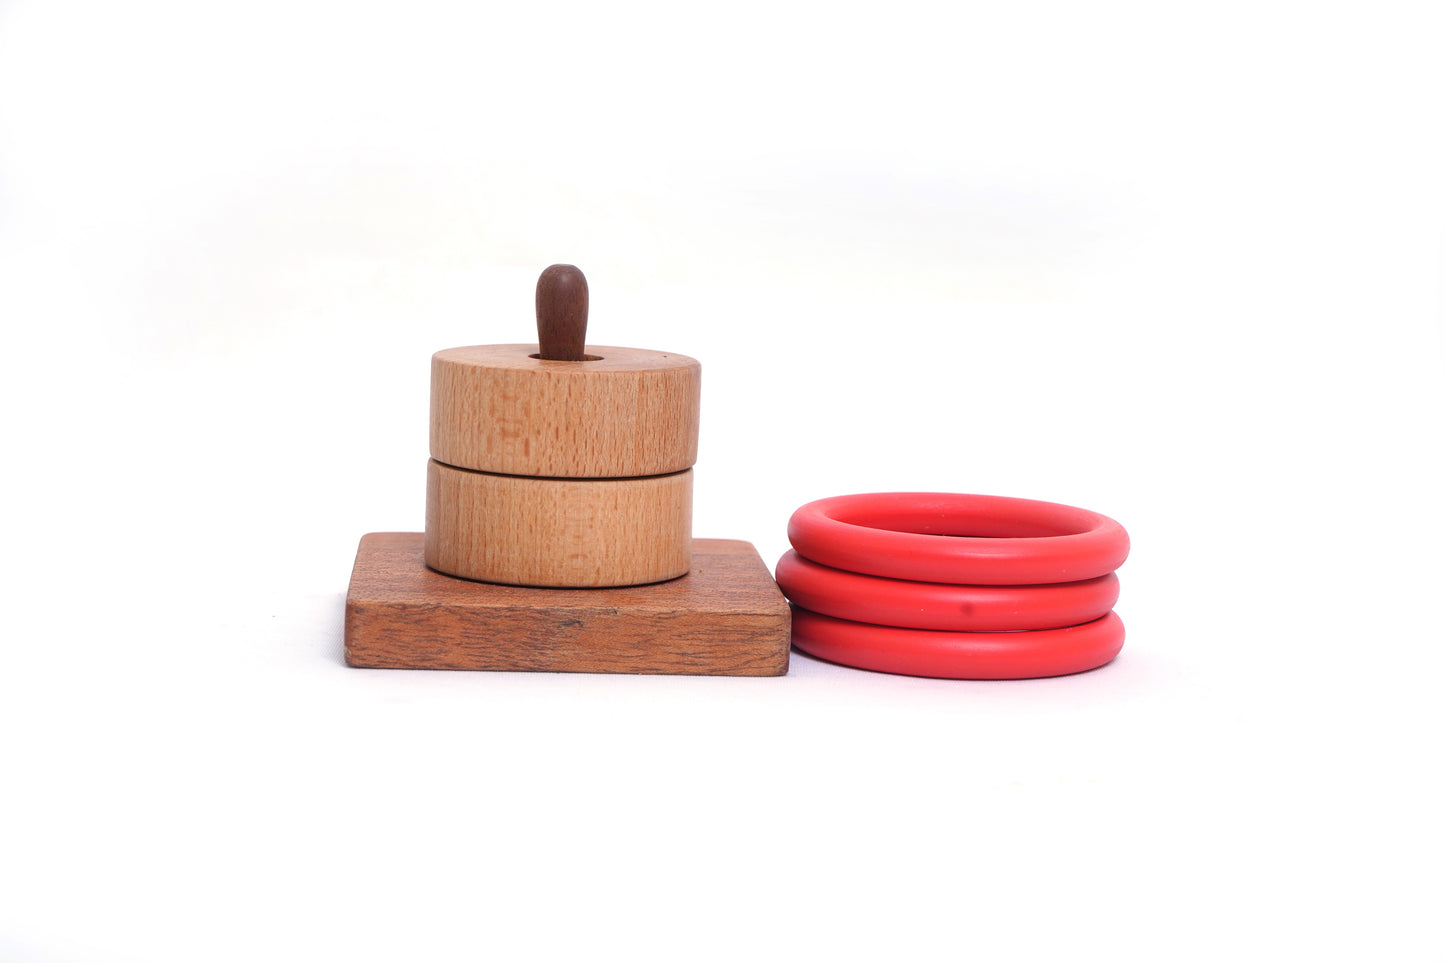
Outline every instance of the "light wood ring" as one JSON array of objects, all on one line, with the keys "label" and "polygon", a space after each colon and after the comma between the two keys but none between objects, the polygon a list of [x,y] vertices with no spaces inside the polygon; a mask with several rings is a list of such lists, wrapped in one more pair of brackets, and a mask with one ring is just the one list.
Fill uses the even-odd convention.
[{"label": "light wood ring", "polygon": [[663,475],[688,469],[696,462],[700,396],[700,363],[683,355],[631,348],[588,345],[586,361],[547,361],[536,358],[536,344],[460,347],[437,352],[432,359],[430,455],[443,464],[476,471],[549,478],[613,478]]},{"label": "light wood ring", "polygon": [[424,557],[428,567],[448,575],[488,582],[536,587],[611,587],[659,582],[686,574],[691,564],[691,512],[693,472],[689,470],[657,477],[607,480],[529,478],[458,470],[433,460],[429,462]]}]

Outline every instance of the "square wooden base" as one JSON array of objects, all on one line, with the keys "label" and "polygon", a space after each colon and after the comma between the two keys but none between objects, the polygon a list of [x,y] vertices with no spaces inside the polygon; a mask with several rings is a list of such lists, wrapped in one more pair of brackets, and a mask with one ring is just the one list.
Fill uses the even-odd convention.
[{"label": "square wooden base", "polygon": [[359,667],[612,673],[774,676],[787,674],[790,645],[790,609],[753,546],[745,541],[694,539],[692,568],[686,576],[667,582],[635,587],[596,589],[547,589],[504,586],[452,578],[425,568],[421,533],[371,533],[361,539],[347,597],[345,628],[346,663]]}]

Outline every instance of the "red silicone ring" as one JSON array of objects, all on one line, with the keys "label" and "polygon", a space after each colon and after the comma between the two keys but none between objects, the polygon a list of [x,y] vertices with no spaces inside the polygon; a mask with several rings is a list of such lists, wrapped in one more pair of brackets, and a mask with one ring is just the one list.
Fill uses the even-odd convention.
[{"label": "red silicone ring", "polygon": [[1112,609],[1119,595],[1119,581],[1113,573],[1084,581],[1046,585],[1000,586],[955,585],[884,578],[853,573],[818,565],[790,550],[776,564],[776,580],[784,595],[801,608],[842,619],[890,626],[953,631],[1000,631],[1046,629],[1077,625],[1100,618]]},{"label": "red silicone ring", "polygon": [[1073,627],[1021,632],[949,632],[891,627],[841,620],[795,607],[792,616],[793,643],[797,648],[819,658],[849,666],[896,674],[957,679],[1021,679],[1065,675],[1096,668],[1114,659],[1124,644],[1124,625],[1116,614],[1112,612],[1097,620]]},{"label": "red silicone ring", "polygon": [[916,581],[979,585],[1018,585],[1081,581],[1112,573],[1127,557],[1130,542],[1122,526],[1103,515],[1054,503],[1005,497],[940,493],[880,493],[830,497],[801,506],[788,523],[789,540],[800,555],[815,562],[847,571]]}]

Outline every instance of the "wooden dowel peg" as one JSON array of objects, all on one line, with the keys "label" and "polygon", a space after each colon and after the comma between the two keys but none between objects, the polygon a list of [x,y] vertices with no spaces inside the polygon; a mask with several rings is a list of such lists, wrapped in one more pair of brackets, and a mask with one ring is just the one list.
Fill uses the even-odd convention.
[{"label": "wooden dowel peg", "polygon": [[545,269],[540,276],[536,288],[536,313],[539,343],[539,355],[542,360],[565,361],[583,361],[585,356],[585,344],[589,305],[588,285],[582,272],[574,266],[565,264],[554,264]]}]

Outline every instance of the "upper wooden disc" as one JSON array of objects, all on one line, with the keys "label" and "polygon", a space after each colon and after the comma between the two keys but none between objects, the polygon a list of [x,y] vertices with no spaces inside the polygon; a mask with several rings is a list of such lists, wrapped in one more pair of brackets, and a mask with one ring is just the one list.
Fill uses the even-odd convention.
[{"label": "upper wooden disc", "polygon": [[566,478],[636,477],[682,471],[696,462],[700,396],[700,363],[683,355],[623,347],[589,346],[584,361],[553,361],[536,358],[537,344],[456,347],[435,353],[432,359],[430,453],[435,460],[454,467],[502,474]]}]

